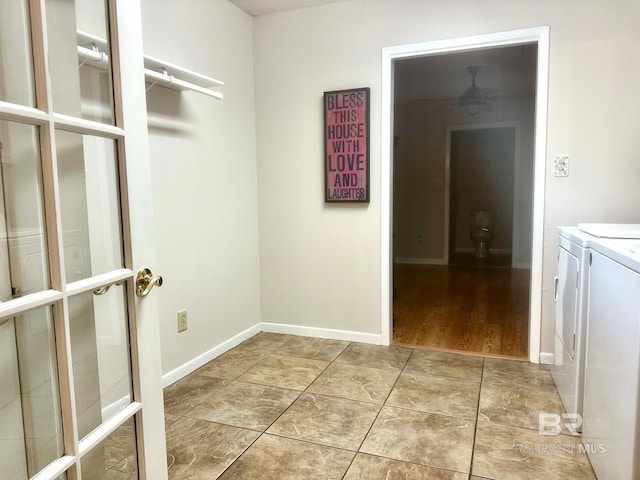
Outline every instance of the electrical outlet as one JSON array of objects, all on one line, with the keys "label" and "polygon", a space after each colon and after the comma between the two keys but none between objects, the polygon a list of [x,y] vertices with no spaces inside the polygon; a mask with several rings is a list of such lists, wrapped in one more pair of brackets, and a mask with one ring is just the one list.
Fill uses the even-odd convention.
[{"label": "electrical outlet", "polygon": [[569,155],[554,155],[553,172],[553,177],[567,177],[569,174]]},{"label": "electrical outlet", "polygon": [[187,330],[188,326],[187,321],[187,310],[181,310],[177,312],[178,330],[178,332],[182,332],[186,330]]}]

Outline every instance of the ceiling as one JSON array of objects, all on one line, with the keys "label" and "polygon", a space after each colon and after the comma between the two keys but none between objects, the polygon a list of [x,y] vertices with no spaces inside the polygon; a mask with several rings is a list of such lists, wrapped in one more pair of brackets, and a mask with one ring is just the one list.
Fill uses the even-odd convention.
[{"label": "ceiling", "polygon": [[[483,65],[476,78],[477,85],[481,88],[491,88],[497,90],[500,94],[510,96],[533,97],[535,93],[535,77],[537,49],[535,44],[473,50],[449,54],[433,55],[397,61],[395,65],[395,82],[396,102],[433,101],[454,101],[471,85],[471,78],[465,67],[471,65]],[[348,0],[229,0],[234,4],[252,16],[258,16],[346,1]]]},{"label": "ceiling", "polygon": [[494,89],[506,98],[527,97],[533,98],[535,92],[537,48],[535,44],[529,44],[434,55],[395,61],[395,101],[399,103],[420,101],[425,102],[454,102],[471,84],[472,79],[466,68],[470,65],[483,65],[476,77],[477,87]]},{"label": "ceiling", "polygon": [[230,0],[231,2],[250,15],[257,16],[273,13],[304,8],[326,4],[340,2],[346,0]]}]

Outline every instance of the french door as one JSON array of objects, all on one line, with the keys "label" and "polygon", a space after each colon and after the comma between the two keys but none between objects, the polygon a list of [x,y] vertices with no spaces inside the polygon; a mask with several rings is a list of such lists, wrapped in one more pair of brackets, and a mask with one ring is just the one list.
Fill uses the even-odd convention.
[{"label": "french door", "polygon": [[5,480],[44,479],[166,479],[166,466],[156,294],[143,297],[151,288],[136,293],[136,270],[155,266],[139,0],[0,0],[0,478]]}]

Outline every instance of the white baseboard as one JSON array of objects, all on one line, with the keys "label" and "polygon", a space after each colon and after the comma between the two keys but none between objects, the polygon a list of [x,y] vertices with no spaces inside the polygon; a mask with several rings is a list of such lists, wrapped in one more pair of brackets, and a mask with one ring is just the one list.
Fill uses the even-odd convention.
[{"label": "white baseboard", "polygon": [[381,335],[377,334],[370,334],[358,332],[333,329],[329,329],[314,327],[301,326],[285,324],[268,323],[262,322],[261,327],[264,332],[289,334],[294,335],[314,337],[330,339],[351,341],[379,345],[381,344]]},{"label": "white baseboard", "polygon": [[554,353],[549,353],[541,352],[539,356],[539,360],[540,364],[551,365],[555,364],[555,357]]},{"label": "white baseboard", "polygon": [[261,332],[278,333],[350,341],[381,345],[381,335],[333,329],[310,327],[262,322],[255,325],[173,370],[162,376],[163,389],[167,387],[191,373],[215,358],[246,340]]},{"label": "white baseboard", "polygon": [[430,265],[445,265],[444,259],[438,258],[418,258],[402,257],[394,258],[394,263],[401,264],[409,264]]},{"label": "white baseboard", "polygon": [[518,269],[531,269],[531,263],[517,263],[513,265],[513,268]]},{"label": "white baseboard", "polygon": [[261,324],[257,323],[251,327],[213,348],[191,360],[177,368],[162,376],[163,389],[167,387],[204,365],[218,356],[261,332]]},{"label": "white baseboard", "polygon": [[[512,250],[510,249],[496,249],[490,248],[488,253],[492,254],[501,255],[512,254]],[[457,248],[455,249],[455,253],[473,253],[476,251],[475,248],[465,247],[461,247],[463,248]]]},{"label": "white baseboard", "polygon": [[102,419],[110,418],[116,414],[119,411],[131,403],[131,399],[130,395],[127,395],[103,408],[102,409]]}]

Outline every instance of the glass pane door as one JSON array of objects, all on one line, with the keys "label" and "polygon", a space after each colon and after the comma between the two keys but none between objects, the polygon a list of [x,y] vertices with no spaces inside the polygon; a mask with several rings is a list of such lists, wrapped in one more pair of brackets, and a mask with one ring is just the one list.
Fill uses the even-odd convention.
[{"label": "glass pane door", "polygon": [[[131,214],[136,191],[149,192],[150,178],[138,174],[141,166],[148,165],[139,10],[138,0],[0,0],[0,385],[0,478],[9,480],[46,479],[92,480],[150,478],[166,479],[166,469],[144,460],[153,457],[157,465],[165,462],[164,447],[158,447],[157,437],[163,435],[159,373],[144,368],[155,361],[150,353],[139,354],[142,347],[158,341],[152,329],[140,325],[153,325],[154,319],[142,323],[135,291],[135,262],[142,245],[147,245],[144,261],[153,260],[151,230]],[[127,42],[118,42],[117,24],[128,32]],[[126,162],[130,150],[136,149],[136,168]],[[153,301],[146,303],[147,318],[154,315]],[[154,432],[154,442],[146,442],[144,432]],[[126,106],[122,99],[142,97],[142,103],[128,101]]]},{"label": "glass pane door", "polygon": [[35,91],[33,65],[31,51],[29,4],[28,0],[0,0],[0,101],[10,102],[31,107],[35,105]]},{"label": "glass pane door", "polygon": [[14,317],[6,318],[0,321],[0,363],[2,370],[3,387],[0,393],[0,464],[1,478],[15,479],[30,478],[51,462],[61,457],[63,453],[63,444],[53,327],[51,309],[46,306]]}]

